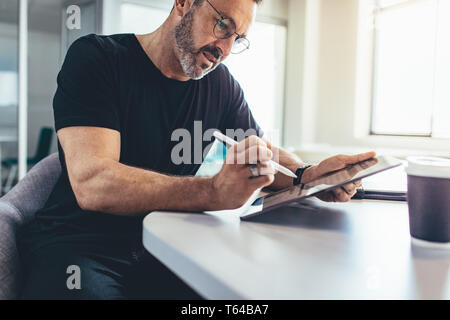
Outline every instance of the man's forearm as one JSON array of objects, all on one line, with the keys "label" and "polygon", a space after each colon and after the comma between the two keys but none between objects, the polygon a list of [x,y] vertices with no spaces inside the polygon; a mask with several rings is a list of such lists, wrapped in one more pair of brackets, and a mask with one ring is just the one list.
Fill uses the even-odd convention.
[{"label": "man's forearm", "polygon": [[[277,157],[276,161],[293,172],[295,173],[297,169],[305,165],[306,165],[299,157],[292,153],[275,146],[271,145],[269,146],[273,153]],[[269,187],[276,190],[287,188],[293,186],[293,178],[278,172],[275,176],[275,182]],[[309,168],[304,174],[301,181],[308,181],[311,174],[314,168]]]},{"label": "man's forearm", "polygon": [[78,202],[83,209],[119,215],[140,215],[155,210],[178,210],[195,211],[208,209],[211,205],[211,196],[212,188],[211,179],[195,177],[179,177],[169,176],[146,170],[127,166],[113,160],[101,159],[101,165],[97,164],[96,168],[92,170],[87,178],[74,189]]}]

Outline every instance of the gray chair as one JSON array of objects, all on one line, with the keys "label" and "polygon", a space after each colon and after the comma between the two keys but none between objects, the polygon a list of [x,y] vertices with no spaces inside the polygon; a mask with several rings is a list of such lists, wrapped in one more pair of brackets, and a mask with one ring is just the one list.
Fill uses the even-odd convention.
[{"label": "gray chair", "polygon": [[20,286],[20,272],[21,268],[17,249],[16,238],[16,230],[25,224],[33,220],[36,212],[44,206],[61,173],[61,168],[57,152],[49,156],[41,161],[31,169],[29,173],[10,191],[5,196],[0,199],[0,300],[11,299],[17,298]]}]

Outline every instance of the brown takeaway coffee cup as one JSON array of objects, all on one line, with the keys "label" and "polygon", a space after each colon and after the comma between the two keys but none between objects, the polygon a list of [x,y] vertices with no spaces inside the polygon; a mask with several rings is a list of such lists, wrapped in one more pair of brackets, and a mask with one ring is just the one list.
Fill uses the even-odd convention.
[{"label": "brown takeaway coffee cup", "polygon": [[410,231],[412,238],[437,244],[450,244],[450,159],[435,157],[411,157],[407,159],[408,161],[408,166],[406,170],[408,178],[408,200]]}]

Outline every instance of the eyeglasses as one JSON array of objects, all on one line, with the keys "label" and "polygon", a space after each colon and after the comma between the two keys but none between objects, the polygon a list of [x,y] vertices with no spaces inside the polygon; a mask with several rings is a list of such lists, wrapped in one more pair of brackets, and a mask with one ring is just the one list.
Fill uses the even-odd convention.
[{"label": "eyeglasses", "polygon": [[239,54],[243,52],[248,49],[249,49],[250,45],[250,41],[246,37],[241,35],[236,32],[236,25],[234,21],[230,18],[225,17],[211,4],[209,0],[205,1],[214,9],[221,19],[217,21],[214,27],[213,32],[216,38],[221,39],[227,39],[234,35],[238,35],[234,42],[231,51],[232,54]]}]

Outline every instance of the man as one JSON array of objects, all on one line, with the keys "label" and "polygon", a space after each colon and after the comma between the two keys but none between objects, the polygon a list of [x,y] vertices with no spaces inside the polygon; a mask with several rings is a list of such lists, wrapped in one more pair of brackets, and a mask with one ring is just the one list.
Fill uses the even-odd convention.
[{"label": "man", "polygon": [[[54,98],[54,112],[63,172],[44,209],[37,213],[35,221],[23,230],[21,250],[26,268],[25,283],[22,298],[116,299],[127,298],[199,298],[194,292],[141,248],[142,216],[154,210],[180,210],[193,211],[229,209],[241,207],[255,190],[269,185],[273,190],[293,186],[293,179],[275,172],[268,162],[277,153],[280,163],[295,172],[301,167],[302,182],[307,182],[326,173],[372,157],[374,153],[333,157],[305,170],[297,157],[270,144],[253,118],[238,84],[221,63],[232,51],[238,52],[248,48],[249,43],[245,36],[255,16],[255,10],[261,0],[176,0],[173,9],[165,23],[153,33],[137,36],[131,34],[108,36],[89,35],[78,40],[71,46],[58,78],[58,88]],[[254,130],[258,136],[248,137],[227,151],[225,164],[216,176],[209,178],[193,177],[200,163],[176,165],[171,157],[171,151],[175,145],[170,136],[177,129],[182,128],[194,133],[194,121],[201,121],[203,130],[216,128],[224,132],[228,129]],[[355,193],[357,182],[321,195],[321,199],[328,201],[348,201]],[[78,267],[81,272],[78,287],[70,286],[68,266]]]}]

